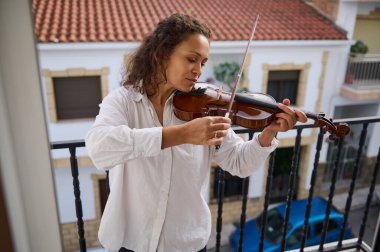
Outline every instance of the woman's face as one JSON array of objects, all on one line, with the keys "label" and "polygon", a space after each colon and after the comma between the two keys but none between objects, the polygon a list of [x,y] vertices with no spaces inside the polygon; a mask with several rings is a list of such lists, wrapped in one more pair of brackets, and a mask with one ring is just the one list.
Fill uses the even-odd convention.
[{"label": "woman's face", "polygon": [[208,58],[209,47],[209,43],[208,39],[204,36],[200,34],[192,34],[185,40],[176,46],[167,63],[166,70],[167,83],[166,84],[168,88],[171,88],[185,92],[189,92],[194,87],[195,83],[201,75],[203,66],[207,62]]}]

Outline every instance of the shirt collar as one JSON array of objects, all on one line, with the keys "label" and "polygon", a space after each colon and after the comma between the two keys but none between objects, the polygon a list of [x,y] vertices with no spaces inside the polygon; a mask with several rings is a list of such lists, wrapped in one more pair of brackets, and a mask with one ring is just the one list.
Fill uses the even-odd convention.
[{"label": "shirt collar", "polygon": [[144,95],[137,91],[131,86],[127,86],[129,87],[124,87],[128,90],[129,96],[133,101],[137,102],[141,101]]},{"label": "shirt collar", "polygon": [[[144,101],[148,101],[148,98],[145,92],[142,94],[134,89],[133,87],[129,87],[127,88],[130,93],[130,97],[133,101],[138,102],[139,102],[144,99]],[[171,103],[176,92],[173,92],[169,97],[166,103],[170,102]]]}]

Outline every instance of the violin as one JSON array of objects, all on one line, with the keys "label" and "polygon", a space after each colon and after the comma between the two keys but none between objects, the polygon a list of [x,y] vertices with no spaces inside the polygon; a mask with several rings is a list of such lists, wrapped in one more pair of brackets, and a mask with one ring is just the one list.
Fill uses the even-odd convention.
[{"label": "violin", "polygon": [[[206,83],[197,83],[191,92],[183,92],[177,91],[173,97],[174,113],[180,120],[187,121],[206,116],[225,116],[227,112],[227,108],[231,98],[231,94],[212,84]],[[269,95],[260,93],[235,93],[235,95],[230,112],[228,116],[231,120],[232,124],[251,129],[262,129],[271,123],[276,118],[275,114],[283,111],[278,107],[274,98]],[[345,123],[341,123],[336,126],[331,119],[326,119],[324,113],[317,114],[304,111],[307,117],[314,120],[316,125],[322,128],[330,133],[332,138],[339,138],[347,135],[350,131],[349,126]]]}]

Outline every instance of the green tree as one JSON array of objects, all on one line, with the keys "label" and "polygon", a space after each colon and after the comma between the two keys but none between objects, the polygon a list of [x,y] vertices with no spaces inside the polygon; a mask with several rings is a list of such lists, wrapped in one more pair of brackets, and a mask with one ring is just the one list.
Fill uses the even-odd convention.
[{"label": "green tree", "polygon": [[[214,67],[214,74],[216,79],[230,86],[234,84],[237,75],[240,69],[240,65],[235,62],[226,62],[218,65]],[[241,82],[243,79],[243,74],[240,80]]]}]

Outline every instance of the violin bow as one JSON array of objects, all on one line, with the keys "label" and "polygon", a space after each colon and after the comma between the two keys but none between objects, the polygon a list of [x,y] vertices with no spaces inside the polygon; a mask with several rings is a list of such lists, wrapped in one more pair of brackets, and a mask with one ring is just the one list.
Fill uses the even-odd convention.
[{"label": "violin bow", "polygon": [[246,48],[242,63],[241,64],[238,75],[236,77],[235,83],[232,91],[230,100],[228,106],[227,111],[225,115],[226,118],[229,118],[233,103],[235,98],[237,87],[241,77],[243,70],[244,65],[246,60],[250,44],[253,39],[255,33],[259,18],[259,14],[258,14],[255,21],[253,25],[253,27],[248,44]]}]

